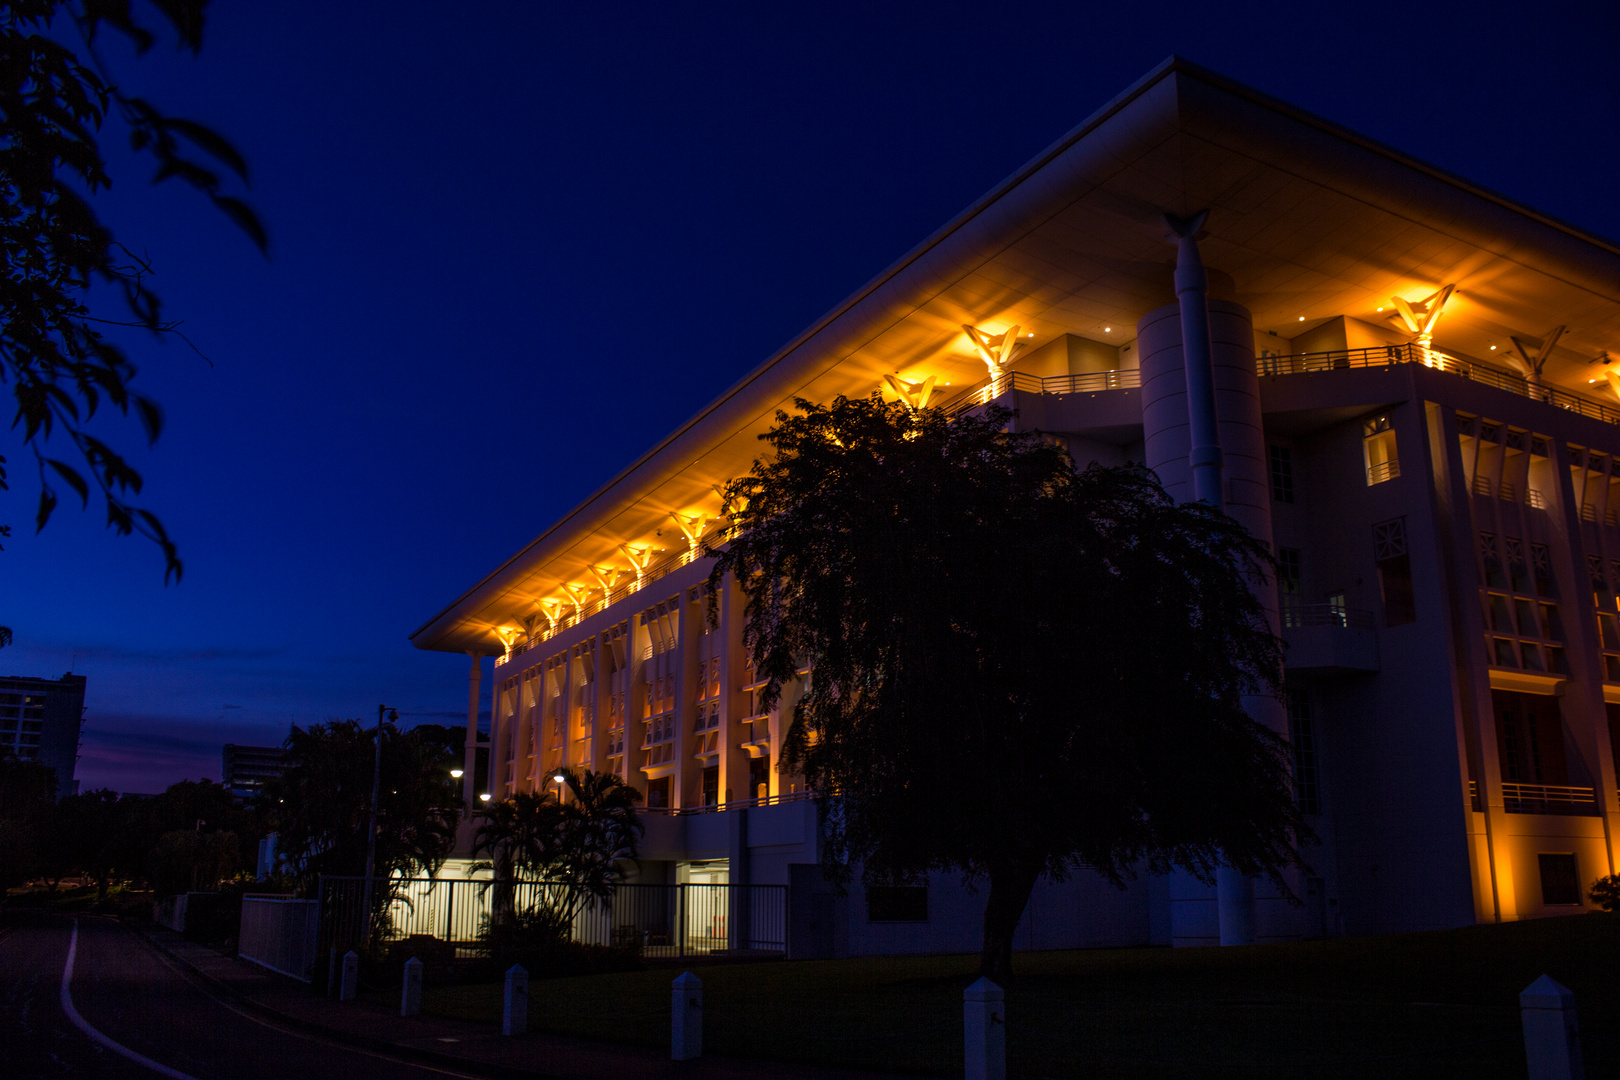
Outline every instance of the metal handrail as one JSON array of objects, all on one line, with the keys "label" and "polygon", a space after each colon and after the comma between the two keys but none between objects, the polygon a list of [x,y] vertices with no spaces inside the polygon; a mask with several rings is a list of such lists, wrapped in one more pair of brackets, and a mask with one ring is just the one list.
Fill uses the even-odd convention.
[{"label": "metal handrail", "polygon": [[943,407],[952,416],[987,403],[1012,390],[1043,394],[1094,393],[1119,389],[1131,389],[1140,387],[1140,369],[1114,370],[1044,377],[1016,371],[982,381],[955,398]]},{"label": "metal handrail", "polygon": [[1374,614],[1369,610],[1347,608],[1331,603],[1286,605],[1282,612],[1284,628],[1320,626],[1333,626],[1345,628],[1371,630],[1375,628]]},{"label": "metal handrail", "polygon": [[1593,787],[1502,782],[1502,791],[1505,810],[1510,813],[1533,813],[1553,815],[1587,815],[1597,813],[1596,791]]},{"label": "metal handrail", "polygon": [[638,812],[666,816],[682,816],[744,809],[815,800],[816,795],[812,792],[807,790],[751,799],[729,800],[715,804],[695,807],[669,808],[638,807]]}]

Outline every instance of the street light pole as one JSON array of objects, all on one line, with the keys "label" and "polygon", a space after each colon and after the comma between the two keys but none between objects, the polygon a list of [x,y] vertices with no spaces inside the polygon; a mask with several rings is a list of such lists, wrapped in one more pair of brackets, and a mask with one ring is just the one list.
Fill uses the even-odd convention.
[{"label": "street light pole", "polygon": [[373,785],[370,810],[364,893],[364,910],[365,940],[369,941],[370,927],[372,915],[373,885],[378,824],[383,730],[385,714],[390,721],[398,721],[397,710],[380,704],[378,708],[378,719],[376,728]]}]

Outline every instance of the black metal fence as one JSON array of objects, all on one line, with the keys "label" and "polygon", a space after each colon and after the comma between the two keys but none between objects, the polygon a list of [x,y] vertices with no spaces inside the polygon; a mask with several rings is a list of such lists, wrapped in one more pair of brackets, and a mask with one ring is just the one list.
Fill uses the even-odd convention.
[{"label": "black metal fence", "polygon": [[787,885],[639,884],[617,886],[608,900],[598,901],[571,886],[530,882],[504,883],[461,879],[397,879],[373,883],[374,913],[368,927],[365,878],[327,876],[320,883],[321,934],[325,948],[358,949],[369,939],[379,944],[415,936],[437,938],[459,957],[479,956],[487,951],[482,935],[495,913],[525,914],[542,911],[567,913],[571,939],[582,943],[609,946],[638,946],[648,958],[680,958],[709,955],[758,956],[785,955],[787,946]]}]

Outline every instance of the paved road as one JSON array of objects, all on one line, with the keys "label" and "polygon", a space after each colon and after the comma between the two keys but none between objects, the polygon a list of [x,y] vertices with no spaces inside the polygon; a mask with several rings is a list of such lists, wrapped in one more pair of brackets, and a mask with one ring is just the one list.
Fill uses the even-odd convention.
[{"label": "paved road", "polygon": [[[175,1080],[341,1080],[392,1078],[435,1080],[466,1074],[402,1062],[325,1042],[254,1017],[217,998],[137,935],[106,919],[81,917],[75,921],[62,916],[15,917],[0,929],[0,1076],[10,1080],[51,1077],[168,1078]],[[62,992],[71,947],[73,958],[68,994]]]}]

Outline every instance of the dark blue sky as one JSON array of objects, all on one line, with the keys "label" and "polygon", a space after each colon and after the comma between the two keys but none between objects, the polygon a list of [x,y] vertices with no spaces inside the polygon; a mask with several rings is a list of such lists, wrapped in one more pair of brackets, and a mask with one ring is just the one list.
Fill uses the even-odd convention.
[{"label": "dark blue sky", "polygon": [[[161,514],[187,561],[183,584],[164,588],[160,554],[144,540],[116,538],[68,503],[38,538],[29,525],[37,489],[15,433],[0,437],[14,480],[0,513],[16,530],[0,559],[0,620],[17,631],[0,671],[54,677],[71,668],[89,677],[81,783],[139,792],[218,772],[222,742],[279,743],[290,723],[371,714],[385,700],[411,721],[457,722],[464,714],[466,659],[414,651],[408,633],[787,339],[1167,55],[1175,52],[1601,234],[1620,237],[1620,97],[1614,65],[1620,22],[1616,4],[1469,5],[1431,12],[1358,4],[984,4],[627,5],[217,2],[201,57],[109,55],[126,88],[227,132],[251,158],[254,200],[273,232],[270,261],[185,189],[148,187],[145,167],[114,157],[116,187],[101,208],[126,243],[156,260],[158,290],[214,367],[178,344],[128,338],[143,388],[167,406],[170,427],[155,451],[133,454],[149,479],[145,503]],[[132,422],[104,428],[132,450],[140,440]]]}]

